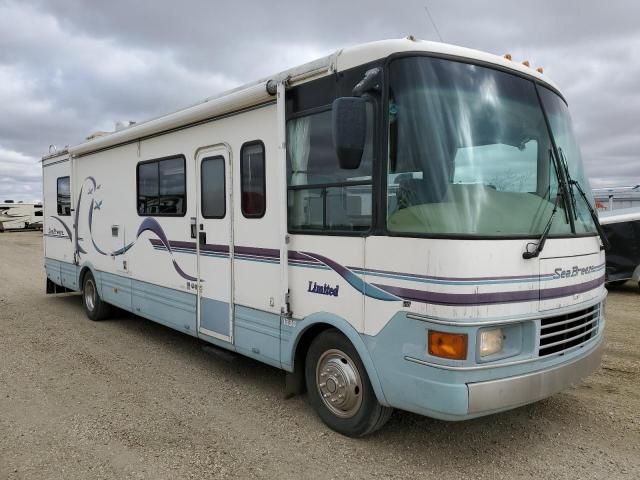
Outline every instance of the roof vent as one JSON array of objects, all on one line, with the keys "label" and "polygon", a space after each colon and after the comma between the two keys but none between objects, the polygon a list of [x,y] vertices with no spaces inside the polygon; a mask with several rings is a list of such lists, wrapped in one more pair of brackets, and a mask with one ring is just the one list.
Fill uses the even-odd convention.
[{"label": "roof vent", "polygon": [[116,132],[127,128],[136,124],[136,122],[134,121],[122,122],[124,121],[117,121],[115,124],[115,130]]},{"label": "roof vent", "polygon": [[108,135],[113,132],[97,131],[86,137],[87,142],[88,141],[90,141],[96,138],[102,137]]}]

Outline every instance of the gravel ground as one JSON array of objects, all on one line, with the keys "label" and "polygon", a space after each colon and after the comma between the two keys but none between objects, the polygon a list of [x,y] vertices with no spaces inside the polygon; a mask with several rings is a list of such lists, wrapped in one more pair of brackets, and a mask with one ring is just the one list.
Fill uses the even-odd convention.
[{"label": "gravel ground", "polygon": [[606,347],[602,368],[579,386],[538,403],[501,414],[460,423],[443,422],[398,411],[381,431],[362,440],[348,439],[325,428],[302,397],[283,400],[284,373],[241,356],[232,361],[204,352],[194,339],[135,316],[123,314],[111,320],[96,323],[86,320],[79,295],[45,296],[41,236],[37,233],[0,233],[0,478],[86,479],[101,478],[439,478],[464,479],[567,478],[640,479],[640,296],[637,286],[629,284],[610,292],[607,308]]}]

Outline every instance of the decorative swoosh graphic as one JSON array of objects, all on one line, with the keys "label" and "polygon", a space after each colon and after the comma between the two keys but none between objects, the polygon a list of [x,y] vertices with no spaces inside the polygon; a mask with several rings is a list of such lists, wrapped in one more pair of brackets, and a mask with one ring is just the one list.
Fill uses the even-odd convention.
[{"label": "decorative swoosh graphic", "polygon": [[318,261],[334,270],[339,275],[348,282],[351,286],[365,295],[378,300],[389,301],[401,301],[402,298],[366,282],[350,270],[334,261],[321,255],[308,252],[299,252],[303,255]]},{"label": "decorative swoosh graphic", "polygon": [[[289,254],[289,266],[333,270],[344,279],[354,288],[369,297],[385,301],[407,300],[420,303],[455,306],[472,306],[537,301],[564,297],[578,293],[583,293],[601,287],[604,281],[603,277],[577,284],[563,287],[532,289],[528,290],[474,293],[461,293],[441,292],[366,282],[358,275],[371,275],[370,270],[353,267],[346,267],[324,256],[311,252],[300,252],[292,250]],[[254,262],[279,264],[279,250],[244,246],[234,246],[234,259]],[[200,246],[200,255],[221,258],[229,258],[229,245],[204,244]],[[196,255],[196,246],[195,242],[169,241],[172,252]],[[498,277],[470,278],[470,282],[491,285],[497,280],[513,281],[517,282],[522,278],[533,279],[537,277],[506,276],[508,277]],[[155,250],[167,250],[166,244],[156,239],[149,239]],[[399,273],[415,282],[416,278],[426,278],[420,275]],[[542,274],[539,278],[543,281],[554,274]],[[593,272],[598,272],[605,268],[603,264],[596,267]],[[452,281],[463,281],[467,278],[456,278]],[[376,272],[387,273],[378,269]]]},{"label": "decorative swoosh graphic", "polygon": [[54,216],[49,217],[52,218],[58,221],[64,228],[67,233],[70,242],[71,240],[72,242],[73,238],[71,231],[64,221],[59,218],[60,217]]},{"label": "decorative swoosh graphic", "polygon": [[197,278],[186,273],[180,266],[176,260],[170,243],[167,238],[165,233],[158,221],[152,217],[148,217],[144,219],[138,228],[135,240],[121,248],[113,251],[109,253],[99,246],[96,242],[93,236],[93,229],[94,211],[99,210],[102,205],[102,201],[96,202],[94,195],[100,189],[101,185],[98,185],[93,177],[87,177],[80,190],[75,214],[76,248],[78,255],[88,253],[80,246],[77,232],[81,201],[85,182],[91,182],[87,194],[91,196],[91,202],[89,207],[87,220],[88,220],[89,235],[94,249],[100,254],[104,256],[120,256],[124,254],[133,247],[142,234],[149,231],[155,235],[170,254],[173,267],[180,276],[189,281],[197,281]]},{"label": "decorative swoosh graphic", "polygon": [[108,254],[100,248],[96,243],[93,237],[92,226],[94,206],[95,199],[92,199],[91,202],[88,215],[88,222],[90,237],[93,245],[96,251],[101,254],[106,256]]},{"label": "decorative swoosh graphic", "polygon": [[[179,265],[174,257],[174,253],[168,239],[162,228],[156,219],[152,217],[147,217],[139,227],[136,236],[136,241],[145,231],[150,231],[156,235],[169,252],[172,258],[172,262],[175,270],[184,278],[191,281],[197,281],[197,278],[185,273]],[[122,249],[123,253],[133,246],[133,243]]]},{"label": "decorative swoosh graphic", "polygon": [[[295,266],[303,266],[309,268],[324,268],[333,270],[345,280],[352,287],[369,297],[384,301],[402,301],[402,298],[364,281],[349,269],[330,259],[321,255],[309,252],[289,251],[289,264]],[[274,249],[234,246],[234,258],[245,260],[278,264],[280,252]],[[180,253],[196,254],[196,244],[192,242],[173,241],[161,244],[152,238],[151,242],[155,249],[161,250],[166,249],[171,252],[171,248]],[[200,246],[200,255],[224,258],[229,258],[229,247],[225,245],[204,244]]]}]

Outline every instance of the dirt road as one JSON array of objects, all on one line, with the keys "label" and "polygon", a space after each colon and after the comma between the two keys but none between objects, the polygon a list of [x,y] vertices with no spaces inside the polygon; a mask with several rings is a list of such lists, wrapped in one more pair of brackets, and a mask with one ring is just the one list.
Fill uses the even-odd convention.
[{"label": "dirt road", "polygon": [[196,340],[135,316],[123,315],[101,323],[86,320],[79,295],[45,297],[41,236],[36,233],[0,233],[0,479],[187,478],[484,478],[489,479],[640,478],[640,293],[634,284],[611,292],[607,306],[606,349],[602,368],[581,385],[531,406],[467,422],[448,423],[398,411],[380,432],[361,440],[347,439],[325,428],[302,397],[283,400],[284,373],[243,357],[228,361],[203,351]]}]

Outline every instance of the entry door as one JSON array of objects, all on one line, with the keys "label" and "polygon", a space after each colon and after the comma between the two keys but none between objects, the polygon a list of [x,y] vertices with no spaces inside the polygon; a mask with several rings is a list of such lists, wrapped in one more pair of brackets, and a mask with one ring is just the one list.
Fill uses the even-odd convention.
[{"label": "entry door", "polygon": [[229,150],[225,147],[201,148],[196,155],[197,186],[198,192],[198,213],[196,225],[199,288],[198,329],[199,333],[231,342],[233,341],[233,296],[232,292],[233,278],[232,259],[233,253],[231,180],[232,176]]}]

